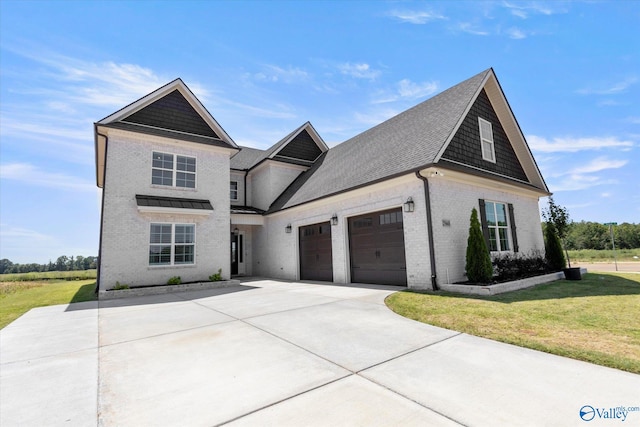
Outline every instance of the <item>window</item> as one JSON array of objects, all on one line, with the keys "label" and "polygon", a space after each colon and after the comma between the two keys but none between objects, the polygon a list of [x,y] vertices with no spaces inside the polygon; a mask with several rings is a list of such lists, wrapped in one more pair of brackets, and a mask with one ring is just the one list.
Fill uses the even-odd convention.
[{"label": "window", "polygon": [[478,118],[479,122],[480,135],[481,143],[482,155],[483,159],[491,162],[495,163],[495,152],[493,135],[491,123],[481,118]]},{"label": "window", "polygon": [[380,225],[392,224],[396,223],[400,223],[403,221],[402,216],[402,212],[400,211],[395,211],[397,212],[393,212],[382,214],[380,214]]},{"label": "window", "polygon": [[195,264],[195,224],[174,224],[152,223],[150,230],[149,265],[170,265]]},{"label": "window", "polygon": [[510,251],[507,215],[507,205],[503,203],[485,201],[485,206],[486,224],[489,234],[489,251]]},{"label": "window", "polygon": [[230,184],[230,199],[233,200],[237,200],[238,198],[238,182],[236,181],[231,181]]},{"label": "window", "polygon": [[152,184],[185,188],[195,188],[196,181],[196,159],[192,157],[183,156],[157,152],[153,152],[152,175]]}]

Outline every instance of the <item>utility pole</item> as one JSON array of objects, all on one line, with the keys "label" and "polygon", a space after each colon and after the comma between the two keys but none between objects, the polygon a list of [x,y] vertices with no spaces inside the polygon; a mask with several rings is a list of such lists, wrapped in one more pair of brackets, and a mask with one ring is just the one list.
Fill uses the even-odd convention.
[{"label": "utility pole", "polygon": [[613,226],[617,225],[617,223],[615,222],[609,222],[611,223],[606,223],[603,225],[608,225],[609,227],[610,234],[611,238],[613,253],[614,256],[615,270],[618,271],[617,260],[615,248],[614,235],[613,230]]}]

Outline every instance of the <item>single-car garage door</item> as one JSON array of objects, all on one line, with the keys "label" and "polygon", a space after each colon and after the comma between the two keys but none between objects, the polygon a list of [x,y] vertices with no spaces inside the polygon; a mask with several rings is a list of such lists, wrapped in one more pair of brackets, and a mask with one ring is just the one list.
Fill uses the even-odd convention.
[{"label": "single-car garage door", "polygon": [[300,271],[301,280],[307,280],[333,281],[332,255],[331,226],[329,222],[300,227],[299,230]]},{"label": "single-car garage door", "polygon": [[406,286],[407,282],[402,210],[397,208],[349,218],[349,234],[351,269],[351,282],[401,285]]}]

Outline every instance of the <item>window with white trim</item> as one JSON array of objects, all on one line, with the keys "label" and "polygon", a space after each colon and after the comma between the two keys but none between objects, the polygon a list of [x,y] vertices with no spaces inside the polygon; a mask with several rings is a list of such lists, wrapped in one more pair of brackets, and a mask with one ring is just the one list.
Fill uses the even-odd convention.
[{"label": "window with white trim", "polygon": [[495,152],[494,141],[491,123],[479,117],[478,119],[479,123],[480,134],[482,155],[483,159],[491,162],[495,163]]},{"label": "window with white trim", "polygon": [[489,201],[485,201],[486,226],[488,229],[489,237],[488,241],[489,245],[489,250],[498,252],[510,250],[508,217],[507,212],[507,205],[503,203]]},{"label": "window with white trim", "polygon": [[237,200],[238,198],[238,182],[236,181],[231,181],[230,184],[230,199],[233,200]]},{"label": "window with white trim", "polygon": [[150,228],[149,265],[153,266],[166,265],[174,265],[195,264],[195,224],[151,223]]},{"label": "window with white trim", "polygon": [[159,152],[153,152],[152,173],[152,184],[185,188],[195,188],[196,184],[196,158]]}]

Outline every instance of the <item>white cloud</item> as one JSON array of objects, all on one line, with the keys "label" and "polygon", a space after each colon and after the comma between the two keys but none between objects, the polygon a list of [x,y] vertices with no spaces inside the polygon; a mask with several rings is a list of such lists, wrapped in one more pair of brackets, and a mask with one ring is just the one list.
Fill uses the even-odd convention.
[{"label": "white cloud", "polygon": [[581,174],[592,173],[601,171],[609,169],[616,169],[624,166],[629,162],[626,160],[615,160],[609,159],[605,157],[599,157],[592,160],[588,164],[571,169],[568,173],[571,174]]},{"label": "white cloud", "polygon": [[29,239],[33,241],[40,241],[40,242],[52,239],[52,236],[46,235],[41,233],[34,230],[18,227],[13,227],[3,223],[4,224],[0,224],[0,236],[4,242],[4,240],[10,238],[25,238]]},{"label": "white cloud", "polygon": [[510,38],[515,39],[523,39],[527,37],[527,34],[523,31],[515,27],[511,27],[513,28],[509,28],[506,32],[509,36]]},{"label": "white cloud", "polygon": [[388,15],[399,20],[403,22],[414,24],[425,24],[431,21],[448,19],[444,16],[430,11],[403,11],[395,10],[388,13]]},{"label": "white cloud", "polygon": [[454,27],[454,31],[455,30],[467,33],[474,35],[487,36],[490,34],[488,31],[482,30],[477,28],[477,26],[471,23],[467,22],[460,22]]},{"label": "white cloud", "polygon": [[342,64],[338,64],[338,68],[342,74],[357,78],[373,80],[377,78],[381,73],[382,71],[371,68],[369,64],[365,63],[346,63]]},{"label": "white cloud", "polygon": [[577,93],[587,95],[612,95],[622,93],[626,91],[630,87],[638,82],[638,77],[629,77],[625,79],[604,87],[598,88],[585,88],[577,90]]},{"label": "white cloud", "polygon": [[97,186],[93,182],[74,176],[63,173],[45,171],[36,166],[29,163],[9,163],[0,165],[0,179],[12,180],[36,186],[68,191],[83,192],[95,192]]},{"label": "white cloud", "polygon": [[274,65],[265,65],[264,70],[253,75],[254,78],[259,81],[273,82],[296,83],[307,81],[310,77],[308,72],[296,67],[288,66],[284,68]]},{"label": "white cloud", "polygon": [[375,104],[379,104],[393,102],[403,99],[413,100],[425,97],[434,94],[439,88],[438,82],[432,81],[428,81],[417,83],[407,79],[402,79],[394,85],[394,89],[390,90],[382,90],[376,93],[372,102]]},{"label": "white cloud", "polygon": [[627,149],[634,146],[634,142],[619,139],[614,137],[597,137],[575,138],[568,137],[562,138],[554,138],[551,140],[533,135],[530,135],[526,137],[530,147],[533,151],[544,152],[577,152],[587,150],[599,150],[609,148],[616,148]]},{"label": "white cloud", "polygon": [[553,9],[550,5],[556,6],[560,4],[559,2],[555,3],[543,3],[532,1],[534,2],[522,2],[514,3],[503,1],[503,6],[508,9],[511,13],[513,15],[523,19],[527,19],[531,13],[535,14],[550,15],[561,13],[566,13],[567,9]]}]

